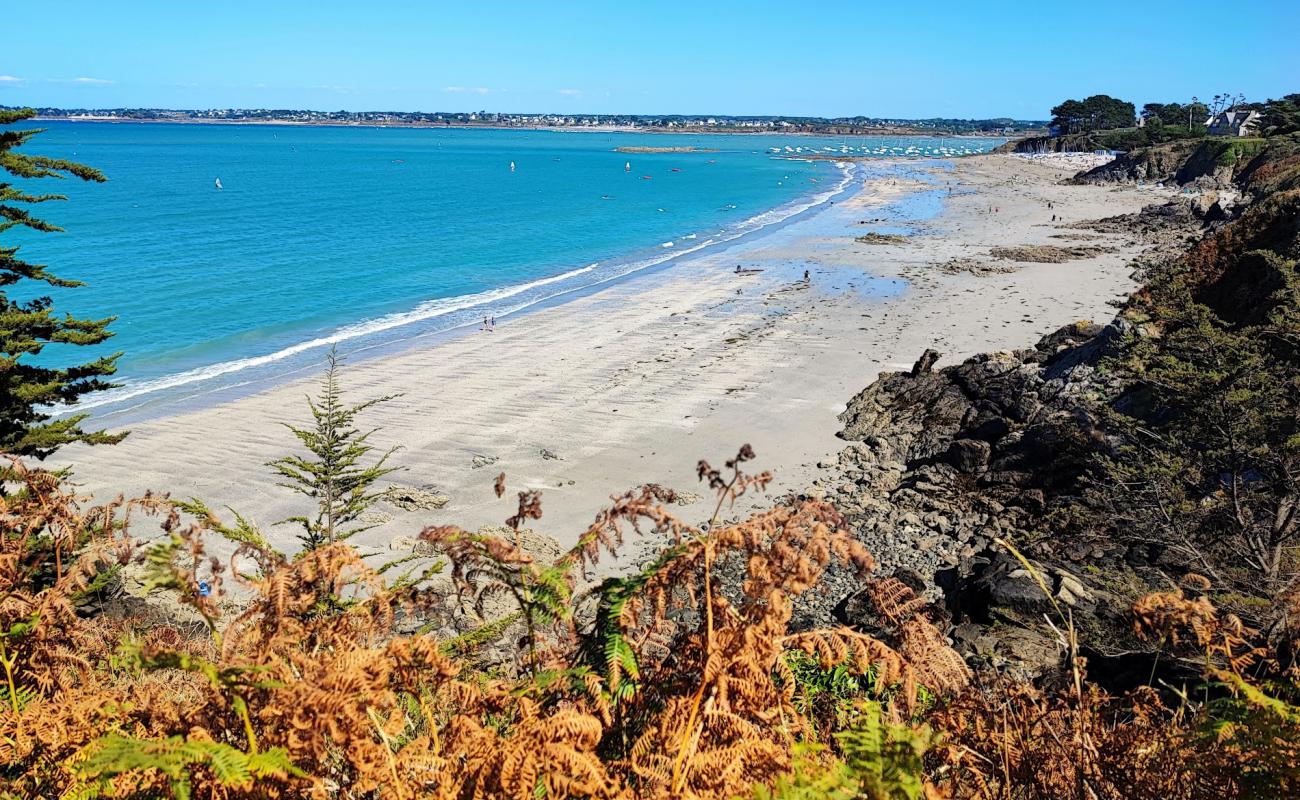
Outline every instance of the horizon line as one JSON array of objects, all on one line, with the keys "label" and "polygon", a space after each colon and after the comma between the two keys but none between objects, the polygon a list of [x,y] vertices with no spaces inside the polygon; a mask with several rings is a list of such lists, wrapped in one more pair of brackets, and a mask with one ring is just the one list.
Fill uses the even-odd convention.
[{"label": "horizon line", "polygon": [[1020,123],[1046,122],[1048,118],[1018,118],[1004,115],[980,117],[942,116],[912,117],[872,115],[865,114],[830,116],[798,114],[737,114],[705,113],[595,112],[529,111],[440,111],[381,109],[353,110],[342,109],[334,110],[303,108],[256,106],[233,106],[198,108],[183,108],[156,106],[107,106],[93,107],[43,106],[26,104],[14,105],[0,104],[0,108],[12,110],[30,109],[34,111],[59,111],[65,113],[107,111],[128,111],[181,113],[244,112],[330,114],[449,115],[540,116],[579,117],[684,118],[688,119],[709,118],[721,119],[791,121],[802,120],[827,122],[861,120],[918,121],[951,120],[969,122],[980,122],[1003,120]]}]

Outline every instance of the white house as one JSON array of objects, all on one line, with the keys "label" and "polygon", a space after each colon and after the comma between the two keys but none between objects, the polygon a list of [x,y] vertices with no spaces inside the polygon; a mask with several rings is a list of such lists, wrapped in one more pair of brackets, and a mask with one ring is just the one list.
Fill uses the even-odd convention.
[{"label": "white house", "polygon": [[1215,136],[1224,136],[1243,137],[1251,135],[1261,116],[1258,111],[1228,110],[1219,113],[1208,118],[1205,123],[1209,134]]}]

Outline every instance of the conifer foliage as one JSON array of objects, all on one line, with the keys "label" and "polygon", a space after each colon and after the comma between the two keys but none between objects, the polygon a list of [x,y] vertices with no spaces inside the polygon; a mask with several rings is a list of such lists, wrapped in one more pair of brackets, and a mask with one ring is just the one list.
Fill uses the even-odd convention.
[{"label": "conifer foliage", "polygon": [[[44,458],[62,445],[78,441],[93,444],[117,442],[122,436],[82,429],[85,413],[52,420],[51,407],[74,403],[85,394],[112,387],[102,379],[114,373],[118,354],[100,357],[76,366],[58,367],[33,362],[49,344],[89,346],[101,344],[113,334],[107,328],[114,318],[87,319],[55,314],[52,298],[38,294],[47,287],[72,288],[82,284],[50,274],[45,266],[20,259],[19,247],[0,242],[0,452]],[[0,183],[0,235],[19,227],[42,233],[58,232],[63,229],[29,214],[30,205],[67,198],[58,194],[32,194],[22,185],[7,181],[8,176],[22,180],[75,177],[85,181],[102,182],[106,179],[99,171],[74,162],[16,152],[41,130],[15,130],[7,127],[32,116],[34,111],[0,109]],[[22,300],[11,297],[10,287],[18,288]]]},{"label": "conifer foliage", "polygon": [[293,516],[281,522],[301,524],[304,532],[298,537],[309,551],[347,538],[367,528],[352,526],[379,497],[373,486],[380,479],[400,468],[385,466],[396,447],[386,451],[371,463],[367,463],[376,448],[367,443],[374,430],[363,432],[356,427],[356,418],[370,407],[395,398],[390,395],[349,406],[343,403],[338,374],[343,359],[333,348],[327,357],[327,368],[318,399],[307,398],[313,421],[312,427],[301,428],[286,424],[307,451],[306,455],[287,456],[268,463],[281,480],[281,485],[317,501],[315,516]]}]

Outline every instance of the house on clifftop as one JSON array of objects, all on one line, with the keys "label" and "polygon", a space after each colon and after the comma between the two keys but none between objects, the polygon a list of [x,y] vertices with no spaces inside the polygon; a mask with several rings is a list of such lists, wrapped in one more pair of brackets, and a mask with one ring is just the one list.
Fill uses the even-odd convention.
[{"label": "house on clifftop", "polygon": [[1209,135],[1218,136],[1246,137],[1252,135],[1261,115],[1255,110],[1228,110],[1209,117],[1206,122]]}]

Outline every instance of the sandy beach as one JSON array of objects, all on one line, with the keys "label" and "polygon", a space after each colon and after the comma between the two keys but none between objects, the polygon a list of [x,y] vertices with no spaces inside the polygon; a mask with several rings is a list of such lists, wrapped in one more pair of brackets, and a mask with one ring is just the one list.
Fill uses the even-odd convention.
[{"label": "sandy beach", "polygon": [[[376,446],[400,446],[393,483],[428,488],[451,498],[442,509],[408,511],[382,501],[373,513],[378,525],[353,541],[380,551],[429,524],[496,525],[513,512],[513,490],[542,489],[544,516],[534,527],[568,545],[611,495],[647,481],[699,493],[694,467],[701,457],[719,464],[748,441],[759,454],[755,467],[775,471],[774,494],[806,488],[818,462],[839,450],[837,413],[882,370],[907,369],[926,348],[938,349],[945,365],[979,352],[1025,347],[1069,321],[1110,319],[1113,303],[1133,288],[1128,265],[1140,248],[1121,238],[1082,233],[1068,224],[1135,211],[1165,195],[1159,189],[1056,185],[1068,172],[1050,160],[993,155],[959,159],[949,166],[912,164],[931,180],[863,179],[856,194],[769,234],[548,308],[498,319],[495,332],[471,331],[436,345],[352,362],[342,374],[348,400],[400,394],[368,412]],[[103,498],[153,489],[236,509],[261,525],[272,542],[293,550],[295,530],[273,522],[308,510],[299,497],[275,485],[264,463],[293,450],[294,438],[280,423],[307,420],[304,395],[316,391],[316,380],[294,380],[252,396],[131,425],[131,435],[116,447],[69,447],[58,455],[87,493]],[[1104,252],[1060,263],[1024,263],[990,258],[990,247],[1087,244]],[[938,214],[915,223],[863,224],[911,198],[943,203]],[[875,229],[907,235],[900,244],[863,244],[854,238]],[[701,501],[679,508],[692,522],[708,517],[712,504]],[[503,470],[512,494],[496,500],[491,482]]]}]

